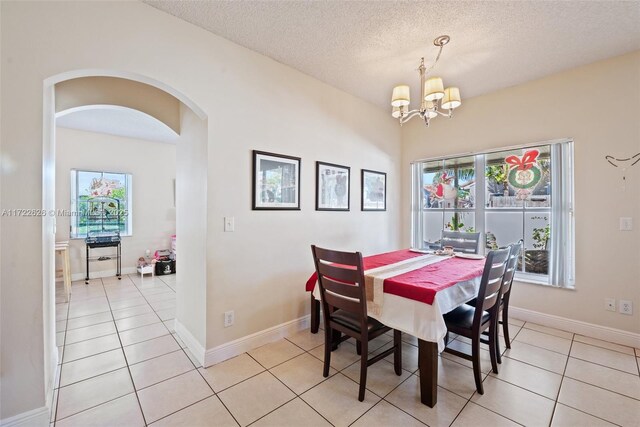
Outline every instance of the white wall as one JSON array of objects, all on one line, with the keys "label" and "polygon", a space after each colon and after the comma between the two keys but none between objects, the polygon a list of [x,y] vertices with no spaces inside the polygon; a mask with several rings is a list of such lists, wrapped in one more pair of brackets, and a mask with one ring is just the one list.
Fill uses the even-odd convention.
[{"label": "white wall", "polygon": [[180,260],[177,270],[177,285],[176,330],[201,363],[206,342],[207,316],[207,272],[210,268],[207,264],[207,239],[201,237],[207,235],[207,217],[209,200],[206,196],[208,188],[208,146],[201,141],[206,141],[207,121],[199,119],[193,111],[183,106],[180,109],[180,119],[182,131],[177,149],[177,178],[176,182],[177,202],[177,255]]},{"label": "white wall", "polygon": [[[145,249],[155,250],[170,248],[170,236],[174,234],[176,229],[174,198],[174,180],[176,176],[176,145],[57,127],[56,132],[56,209],[70,209],[70,169],[128,173],[132,175],[133,187],[132,211],[133,215],[133,236],[122,238],[122,269],[130,271],[137,265],[138,258],[145,255]],[[85,248],[84,239],[72,239],[70,243],[71,270],[76,280],[84,279],[85,271]],[[90,266],[91,277],[100,277],[104,275],[112,275],[115,271],[115,261],[92,262]],[[70,216],[57,216],[56,241],[70,240]],[[113,247],[100,250],[96,250],[93,254],[114,252]]]},{"label": "white wall", "polygon": [[[108,69],[140,74],[164,83],[188,97],[208,115],[207,242],[206,326],[201,330],[189,330],[205,349],[308,314],[304,282],[313,269],[309,247],[311,243],[346,249],[360,249],[366,254],[400,248],[400,130],[388,113],[285,66],[138,2],[1,2],[2,153],[15,167],[1,177],[1,202],[3,208],[38,208],[42,200],[42,129],[43,79],[77,69]],[[1,419],[44,405],[43,355],[42,222],[40,218],[1,218],[2,347]],[[302,157],[302,211],[278,212],[251,212],[251,149],[257,149]],[[315,212],[314,207],[314,162],[319,160],[352,166],[351,212]],[[359,209],[359,176],[361,167],[388,172],[388,211],[363,213]],[[223,330],[223,310],[236,310],[236,324]],[[236,233],[223,233],[223,216],[235,216]],[[190,242],[178,240],[178,250]],[[203,283],[195,283],[194,289],[202,290]],[[183,312],[178,302],[178,321]]]},{"label": "white wall", "polygon": [[[622,173],[605,162],[605,154],[624,159],[640,152],[640,51],[570,70],[531,82],[467,100],[451,120],[436,119],[428,129],[416,121],[403,128],[403,167],[403,241],[408,245],[410,224],[410,182],[409,163],[414,160],[566,137],[575,139],[576,291],[522,283],[516,283],[510,304],[518,307],[636,333],[640,332],[640,244],[640,164],[628,171],[626,190],[622,191]],[[633,316],[604,311],[604,297],[633,300],[635,306]],[[634,231],[619,231],[619,218],[623,216],[634,217]]]}]

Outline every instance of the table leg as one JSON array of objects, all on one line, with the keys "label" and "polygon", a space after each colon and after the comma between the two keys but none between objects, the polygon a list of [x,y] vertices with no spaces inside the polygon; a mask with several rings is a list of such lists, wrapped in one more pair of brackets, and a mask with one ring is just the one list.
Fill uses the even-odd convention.
[{"label": "table leg", "polygon": [[421,339],[418,340],[419,356],[420,384],[420,398],[422,403],[430,407],[434,407],[437,402],[438,359],[438,343],[425,341]]},{"label": "table leg", "polygon": [[311,333],[317,333],[319,329],[320,317],[320,301],[315,299],[311,292],[311,319],[310,324],[311,322],[310,329]]},{"label": "table leg", "polygon": [[89,285],[89,247],[90,246],[86,245],[86,271],[85,284]]}]

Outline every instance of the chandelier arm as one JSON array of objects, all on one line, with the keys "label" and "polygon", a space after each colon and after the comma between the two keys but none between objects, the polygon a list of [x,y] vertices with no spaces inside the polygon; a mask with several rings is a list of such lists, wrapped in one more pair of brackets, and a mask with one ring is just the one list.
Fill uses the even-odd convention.
[{"label": "chandelier arm", "polygon": [[414,117],[418,115],[420,115],[421,112],[418,110],[414,110],[410,111],[399,119],[402,124],[406,123]]},{"label": "chandelier arm", "polygon": [[449,109],[448,112],[444,112],[439,109],[436,108],[434,111],[438,114],[442,116],[450,118],[451,117],[452,117],[453,110]]}]

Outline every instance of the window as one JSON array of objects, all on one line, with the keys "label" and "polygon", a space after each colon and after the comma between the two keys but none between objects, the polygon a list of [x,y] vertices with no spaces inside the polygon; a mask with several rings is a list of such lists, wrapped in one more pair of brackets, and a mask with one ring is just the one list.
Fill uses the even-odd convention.
[{"label": "window", "polygon": [[132,178],[131,174],[91,171],[71,170],[71,221],[70,228],[71,238],[85,238],[88,234],[109,233],[119,232],[121,236],[132,236]]},{"label": "window", "polygon": [[488,152],[413,162],[412,246],[424,249],[439,248],[442,230],[448,230],[483,233],[481,252],[503,247],[522,239],[525,248],[518,265],[517,279],[563,287],[574,287],[573,194],[573,144],[570,139]]}]

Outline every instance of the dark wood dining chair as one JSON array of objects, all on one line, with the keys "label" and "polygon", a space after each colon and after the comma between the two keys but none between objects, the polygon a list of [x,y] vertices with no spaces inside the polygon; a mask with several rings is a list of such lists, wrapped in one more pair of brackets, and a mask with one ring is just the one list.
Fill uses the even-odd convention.
[{"label": "dark wood dining chair", "polygon": [[452,231],[443,230],[441,237],[441,249],[447,246],[453,247],[455,251],[466,253],[472,253],[477,254],[479,245],[480,233]]},{"label": "dark wood dining chair", "polygon": [[472,354],[468,354],[445,346],[444,351],[472,361],[476,388],[479,394],[484,393],[481,377],[480,352],[481,333],[488,330],[488,341],[492,367],[493,372],[498,373],[496,339],[497,335],[498,311],[501,296],[502,284],[510,252],[509,248],[489,252],[487,256],[480,285],[475,307],[464,304],[444,315],[444,319],[449,332],[471,339]]},{"label": "dark wood dining chair", "polygon": [[[518,262],[523,246],[523,241],[522,239],[510,246],[510,252],[505,273],[503,280],[500,303],[498,309],[499,313],[498,316],[501,324],[502,322],[504,339],[506,348],[511,349],[511,344],[508,323],[508,319],[509,303],[513,280],[517,269]],[[501,353],[499,343],[497,339],[496,344],[498,362],[501,363]]]},{"label": "dark wood dining chair", "polygon": [[[523,246],[523,241],[522,239],[516,243],[508,246],[510,253],[503,279],[500,303],[498,309],[498,314],[499,324],[502,324],[505,343],[506,348],[511,348],[511,344],[508,326],[508,312],[511,289],[521,251]],[[499,337],[497,336],[495,341],[497,357],[497,362],[501,364],[501,353],[499,341]],[[477,300],[473,299],[466,304],[475,306]],[[481,338],[481,343],[489,344],[488,338]],[[488,331],[484,331],[483,335],[488,335]],[[497,334],[498,328],[495,329]]]},{"label": "dark wood dining chair", "polygon": [[394,370],[397,375],[401,375],[401,332],[394,329],[393,347],[373,357],[368,360],[368,342],[392,329],[367,316],[367,304],[362,256],[360,252],[343,252],[319,248],[312,244],[311,248],[318,277],[325,327],[325,347],[323,377],[328,377],[330,366],[331,352],[336,343],[355,337],[361,358],[360,375],[359,401],[364,401],[367,373],[367,367],[391,354],[394,354]]}]

